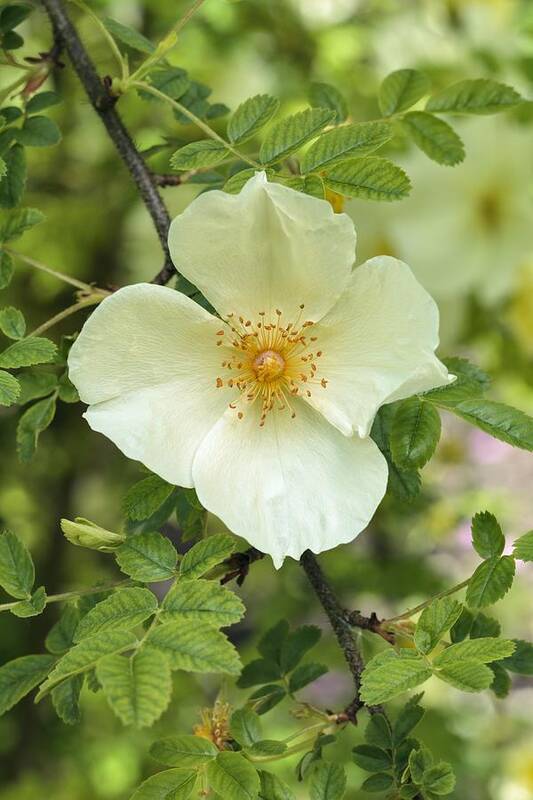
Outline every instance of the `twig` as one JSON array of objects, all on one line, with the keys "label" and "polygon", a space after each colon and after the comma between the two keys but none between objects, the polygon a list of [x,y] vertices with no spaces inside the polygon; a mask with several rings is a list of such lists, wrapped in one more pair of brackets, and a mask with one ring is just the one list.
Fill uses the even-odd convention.
[{"label": "twig", "polygon": [[154,223],[165,258],[164,266],[151,282],[164,285],[175,273],[168,249],[167,237],[170,220],[168,212],[160,196],[155,182],[150,172],[135,146],[121,119],[114,108],[116,98],[112,96],[106,83],[101,80],[64,7],[62,0],[41,0],[51,22],[56,44],[64,46],[92,104],[105,126],[108,133],[134,180]]}]

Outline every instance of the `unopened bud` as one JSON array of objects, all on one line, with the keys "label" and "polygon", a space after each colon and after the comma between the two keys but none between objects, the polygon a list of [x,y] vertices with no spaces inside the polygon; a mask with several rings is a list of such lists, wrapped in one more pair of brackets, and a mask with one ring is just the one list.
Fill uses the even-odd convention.
[{"label": "unopened bud", "polygon": [[102,528],[89,520],[77,516],[74,521],[66,519],[61,519],[60,523],[61,529],[66,538],[74,545],[90,548],[105,552],[111,552],[121,545],[126,538],[124,534],[119,534]]}]

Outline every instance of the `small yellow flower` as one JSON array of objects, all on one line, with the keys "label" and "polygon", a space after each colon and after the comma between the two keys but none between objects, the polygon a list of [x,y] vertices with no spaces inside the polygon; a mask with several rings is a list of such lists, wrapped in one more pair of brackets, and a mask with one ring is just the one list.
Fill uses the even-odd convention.
[{"label": "small yellow flower", "polygon": [[204,709],[201,713],[202,722],[197,725],[193,728],[193,732],[196,736],[207,739],[214,743],[219,750],[225,750],[227,744],[232,738],[229,731],[229,719],[231,711],[230,705],[224,701],[217,700],[212,708]]}]

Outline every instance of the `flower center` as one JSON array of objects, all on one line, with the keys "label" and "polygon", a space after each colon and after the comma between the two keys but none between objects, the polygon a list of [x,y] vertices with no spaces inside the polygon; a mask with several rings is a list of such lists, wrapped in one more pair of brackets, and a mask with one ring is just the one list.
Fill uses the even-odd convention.
[{"label": "flower center", "polygon": [[277,352],[273,350],[267,350],[258,354],[252,362],[252,367],[256,375],[259,382],[269,382],[274,380],[280,376],[285,371],[286,363],[281,355]]},{"label": "flower center", "polygon": [[239,419],[243,418],[246,407],[258,401],[261,405],[260,426],[264,425],[267,414],[275,409],[289,411],[293,419],[296,415],[290,401],[295,396],[311,398],[315,387],[327,388],[327,379],[317,377],[317,361],[323,354],[318,348],[316,336],[311,335],[314,322],[301,320],[304,304],[294,322],[284,323],[282,311],[278,310],[268,319],[265,311],[260,313],[256,323],[229,313],[227,321],[232,333],[228,337],[223,329],[217,332],[217,346],[224,346],[226,357],[222,364],[223,369],[230,374],[226,379],[220,376],[216,379],[216,386],[234,388],[239,391],[239,396],[229,407],[236,410]]}]

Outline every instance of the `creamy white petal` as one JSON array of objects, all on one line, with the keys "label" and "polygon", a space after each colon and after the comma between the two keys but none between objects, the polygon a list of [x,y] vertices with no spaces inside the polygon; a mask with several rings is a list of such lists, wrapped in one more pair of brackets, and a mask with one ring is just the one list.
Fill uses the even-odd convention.
[{"label": "creamy white petal", "polygon": [[194,454],[201,440],[223,413],[232,395],[231,390],[216,388],[216,376],[221,373],[222,347],[216,347],[217,332],[223,327],[222,323],[184,295],[168,288],[146,284],[137,284],[119,290],[101,303],[85,324],[69,355],[69,375],[84,402],[91,404],[85,416],[92,428],[106,435],[130,458],[140,461],[169,482],[188,487],[192,486],[191,467]]},{"label": "creamy white petal", "polygon": [[384,458],[371,438],[344,437],[319,414],[297,398],[295,404],[296,418],[292,420],[287,410],[269,412],[264,428],[259,427],[259,408],[248,408],[240,421],[234,413],[227,412],[208,434],[198,449],[193,466],[194,482],[200,501],[232,530],[262,551],[271,555],[276,567],[280,567],[286,555],[297,559],[307,548],[317,553],[350,541],[367,526],[382,498],[387,485],[387,466]]},{"label": "creamy white petal", "polygon": [[202,194],[172,222],[169,235],[170,252],[177,269],[197,286],[224,318],[231,312],[256,321],[260,312],[282,311],[286,322],[297,317],[300,304],[305,304],[304,319],[317,320],[331,308],[349,279],[355,256],[356,237],[352,221],[346,214],[334,214],[329,203],[266,180],[265,173],[260,173],[248,181],[238,196],[215,190]]},{"label": "creamy white petal", "polygon": [[362,437],[368,433],[380,405],[451,382],[447,370],[434,354],[438,341],[438,309],[431,297],[416,280],[406,264],[388,256],[381,256],[368,261],[354,271],[350,284],[334,307],[313,330],[322,355],[317,362],[319,367],[318,377],[327,379],[327,386],[313,389],[309,402],[343,433],[349,436],[355,431]]}]

